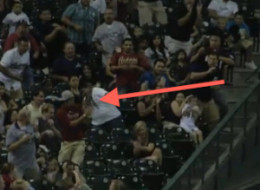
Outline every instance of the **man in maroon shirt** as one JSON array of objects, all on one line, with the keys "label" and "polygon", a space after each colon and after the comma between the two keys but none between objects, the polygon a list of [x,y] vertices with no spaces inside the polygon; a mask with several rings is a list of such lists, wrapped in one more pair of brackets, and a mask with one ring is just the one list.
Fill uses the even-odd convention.
[{"label": "man in maroon shirt", "polygon": [[57,111],[57,119],[61,129],[62,140],[61,147],[58,158],[60,164],[61,164],[65,161],[71,161],[76,164],[80,165],[83,161],[84,160],[85,148],[85,141],[83,140],[86,127],[85,122],[89,114],[85,112],[85,114],[82,109],[82,108],[74,103],[74,96],[72,92],[68,90],[67,90],[63,92],[62,93],[62,98],[64,102],[63,106]]},{"label": "man in maroon shirt", "polygon": [[16,31],[7,38],[4,45],[4,52],[5,52],[15,47],[16,47],[17,44],[19,39],[22,37],[24,37],[28,38],[29,42],[30,42],[31,52],[33,52],[33,58],[36,59],[39,57],[40,49],[40,48],[36,40],[35,39],[29,32],[28,24],[26,22],[22,21],[18,22],[16,30]]},{"label": "man in maroon shirt", "polygon": [[133,52],[133,43],[131,39],[126,39],[123,41],[122,52],[114,54],[111,59],[110,66],[111,71],[117,75],[116,80],[116,84],[120,93],[131,92],[137,91],[139,90],[139,86],[138,81],[139,78],[143,72],[149,69],[149,65],[146,59],[143,58],[137,54]]}]

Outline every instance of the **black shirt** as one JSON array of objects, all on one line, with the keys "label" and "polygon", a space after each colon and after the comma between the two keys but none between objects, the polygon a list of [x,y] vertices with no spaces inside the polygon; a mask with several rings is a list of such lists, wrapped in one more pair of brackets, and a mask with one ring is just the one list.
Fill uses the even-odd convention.
[{"label": "black shirt", "polygon": [[180,4],[182,5],[179,5],[169,18],[168,27],[167,25],[168,30],[167,30],[170,37],[171,37],[176,40],[186,42],[190,40],[190,36],[193,32],[193,27],[195,24],[197,17],[196,7],[195,5],[189,20],[185,25],[181,26],[178,25],[178,20],[184,17],[188,12],[188,11],[184,4]]}]

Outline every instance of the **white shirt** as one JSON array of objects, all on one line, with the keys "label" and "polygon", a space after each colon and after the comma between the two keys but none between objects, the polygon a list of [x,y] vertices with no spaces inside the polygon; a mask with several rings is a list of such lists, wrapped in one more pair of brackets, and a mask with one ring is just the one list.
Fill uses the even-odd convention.
[{"label": "white shirt", "polygon": [[28,23],[29,25],[30,23],[28,16],[24,13],[23,12],[19,14],[18,15],[13,12],[12,12],[8,14],[7,14],[5,18],[4,18],[2,22],[4,22],[2,23],[9,26],[9,35],[15,32],[16,26],[16,24],[20,21],[24,21]]},{"label": "white shirt", "polygon": [[104,14],[107,7],[106,2],[106,0],[91,0],[90,2],[90,6],[96,9],[100,14]]},{"label": "white shirt", "polygon": [[238,12],[239,9],[237,3],[234,2],[230,0],[226,2],[225,2],[222,0],[212,0],[208,7],[208,9],[215,10],[217,12],[218,16],[223,17],[228,17],[237,12]]},{"label": "white shirt", "polygon": [[[25,67],[30,65],[30,58],[29,51],[28,51],[22,55],[18,52],[18,48],[14,48],[5,52],[3,56],[0,64],[4,67],[15,76],[22,76],[23,70],[24,72]],[[14,90],[18,90],[21,88],[21,84],[20,82],[9,77],[0,72],[0,81],[2,81],[5,85],[6,89],[9,90],[13,89]]]},{"label": "white shirt", "polygon": [[93,106],[92,119],[92,125],[98,126],[103,124],[120,116],[121,115],[120,111],[116,108],[116,106],[100,101],[100,97],[101,98],[108,92],[101,88],[94,87],[92,91],[92,98],[96,105]]}]

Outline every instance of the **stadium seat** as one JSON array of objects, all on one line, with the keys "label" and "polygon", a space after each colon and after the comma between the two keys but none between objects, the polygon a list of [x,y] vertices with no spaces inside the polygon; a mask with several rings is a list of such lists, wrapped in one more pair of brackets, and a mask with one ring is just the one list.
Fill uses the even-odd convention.
[{"label": "stadium seat", "polygon": [[96,189],[99,190],[107,190],[109,187],[111,181],[111,177],[108,175],[102,175],[100,176],[91,176],[87,177],[86,181],[89,186],[94,190]]},{"label": "stadium seat", "polygon": [[124,175],[124,176],[127,175],[137,175],[137,172],[135,168],[128,160],[116,159],[118,160],[112,160],[108,161],[108,165],[107,166],[111,172],[114,177],[116,177]]},{"label": "stadium seat", "polygon": [[95,145],[91,144],[87,144],[86,146],[85,153],[85,160],[99,160],[100,158],[100,154],[98,149]]},{"label": "stadium seat", "polygon": [[149,189],[145,188],[144,183],[142,179],[141,177],[140,179],[140,176],[136,174],[131,174],[133,175],[123,175],[117,178],[119,179],[124,182],[124,183],[129,189],[140,190],[147,190]]},{"label": "stadium seat", "polygon": [[88,139],[93,143],[97,145],[99,145],[111,142],[111,139],[109,134],[105,131],[101,129],[93,128],[92,128],[89,133],[89,135]]},{"label": "stadium seat", "polygon": [[101,145],[100,149],[101,157],[104,159],[118,159],[123,157],[124,156],[124,152],[120,148],[118,144],[112,143],[108,143],[110,144],[105,144]]},{"label": "stadium seat", "polygon": [[149,127],[149,139],[150,142],[154,142],[161,141],[163,138],[163,133],[162,135],[161,131],[154,127],[150,127],[152,128]]},{"label": "stadium seat", "polygon": [[124,128],[114,128],[111,132],[111,140],[116,143],[123,142],[129,142],[130,140],[130,133],[128,129]]},{"label": "stadium seat", "polygon": [[164,129],[164,133],[163,131],[166,140],[176,140],[180,139],[181,140],[185,139],[189,139],[189,134],[185,132],[182,128],[178,127],[174,128],[168,129]]},{"label": "stadium seat", "polygon": [[108,171],[106,166],[104,162],[96,160],[91,160],[93,161],[88,160],[90,161],[85,161],[83,164],[83,174],[85,177],[88,176],[99,176],[106,175]]}]

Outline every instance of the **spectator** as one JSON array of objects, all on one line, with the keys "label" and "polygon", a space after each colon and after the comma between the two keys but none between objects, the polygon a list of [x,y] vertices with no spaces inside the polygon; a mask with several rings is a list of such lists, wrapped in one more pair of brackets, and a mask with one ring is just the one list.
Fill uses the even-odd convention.
[{"label": "spectator", "polygon": [[14,165],[13,165],[10,163],[5,163],[4,165],[3,163],[2,173],[2,177],[5,184],[5,188],[2,190],[10,190],[10,187],[12,183],[15,179],[16,178],[14,169]]},{"label": "spectator", "polygon": [[72,42],[68,42],[66,43],[65,43],[63,51],[64,52],[64,56],[54,62],[52,70],[53,70],[53,73],[52,78],[57,82],[68,82],[70,77],[70,76],[75,75],[80,76],[81,74],[81,59],[76,56],[75,46]]},{"label": "spectator", "polygon": [[35,132],[33,128],[30,124],[30,116],[28,111],[26,110],[20,110],[18,114],[18,118],[16,123],[10,127],[8,131],[7,130],[6,141],[6,145],[8,152],[8,162],[9,162],[14,165],[15,169],[17,172],[17,176],[22,178],[24,175],[26,171],[30,171],[33,175],[34,179],[37,179],[39,176],[39,167],[37,163],[35,155],[36,155],[36,151],[35,142],[36,137]]},{"label": "spectator", "polygon": [[98,50],[102,51],[103,59],[103,64],[106,65],[108,60],[112,55],[116,48],[121,47],[123,40],[128,36],[128,32],[127,29],[123,23],[114,20],[114,14],[112,8],[107,8],[104,15],[104,20],[105,22],[99,26],[97,28],[93,37],[93,40],[96,44]]},{"label": "spectator", "polygon": [[75,103],[79,104],[81,103],[81,99],[79,87],[79,78],[78,76],[74,76],[72,75],[69,80],[70,91],[73,93],[75,99]]},{"label": "spectator", "polygon": [[190,72],[188,59],[187,55],[185,51],[181,49],[182,50],[177,51],[176,54],[176,62],[175,62],[169,66],[171,67],[166,71],[168,71],[167,73],[170,81],[172,82],[170,83],[175,83],[178,85],[184,85],[189,83],[190,76]]},{"label": "spectator", "polygon": [[104,14],[107,8],[106,0],[91,0],[90,2],[90,6],[96,9],[101,15]]},{"label": "spectator", "polygon": [[165,82],[165,86],[162,87],[168,87],[170,86],[168,77],[165,72],[165,70],[166,62],[164,60],[160,59],[157,60],[155,60],[153,69],[152,71],[148,71],[143,74],[140,79],[140,83],[142,84],[144,82],[148,82],[148,88],[150,89],[154,89],[156,88],[156,84],[162,79],[160,78],[164,78]]},{"label": "spectator", "polygon": [[68,36],[71,41],[76,44],[77,50],[79,53],[85,55],[87,52],[88,45],[90,45],[96,27],[98,26],[99,22],[99,14],[96,9],[90,6],[90,0],[81,0],[77,3],[74,3],[68,6],[64,12],[62,16],[62,22],[64,22],[68,27]]},{"label": "spectator", "polygon": [[5,125],[6,131],[17,121],[18,111],[14,109],[15,110],[10,110],[6,116],[5,119]]},{"label": "spectator", "polygon": [[239,11],[237,3],[233,1],[229,0],[211,0],[210,5],[209,3],[208,9],[209,15],[212,19],[213,24],[217,22],[215,21],[220,17],[222,17],[228,20],[234,18],[234,14]]},{"label": "spectator", "polygon": [[0,80],[5,84],[5,88],[9,91],[11,98],[15,99],[16,98],[21,98],[23,95],[21,82],[23,81],[23,71],[24,73],[26,66],[27,68],[30,64],[30,57],[28,49],[29,49],[29,43],[27,39],[25,38],[20,38],[18,42],[18,47],[10,50],[5,53],[2,58],[0,68]]},{"label": "spectator", "polygon": [[191,137],[197,145],[201,143],[203,140],[203,136],[202,132],[196,125],[196,121],[201,114],[201,111],[197,104],[197,98],[192,96],[188,96],[184,102],[184,106],[182,108],[182,116],[180,122],[180,127],[184,129],[186,132],[190,133]]},{"label": "spectator", "polygon": [[149,60],[150,65],[151,67],[155,66],[153,65],[157,59],[164,59],[166,61],[166,65],[169,65],[170,61],[169,56],[169,54],[166,48],[165,48],[163,40],[161,36],[159,35],[154,35],[150,42],[150,46],[145,50],[145,55]]},{"label": "spectator", "polygon": [[94,86],[98,85],[97,83],[98,81],[96,76],[95,75],[95,74],[88,65],[83,65],[83,73],[80,79],[79,84],[79,89],[81,89],[86,86]]},{"label": "spectator", "polygon": [[146,123],[142,121],[140,121],[136,123],[134,129],[134,134],[135,138],[133,142],[134,150],[133,149],[134,155],[135,157],[141,159],[153,160],[154,161],[159,165],[163,164],[162,163],[162,153],[160,149],[155,147],[155,145],[154,144],[149,142],[149,135],[148,130],[146,126]]},{"label": "spectator", "polygon": [[66,29],[62,24],[52,21],[52,17],[51,10],[48,8],[41,8],[40,12],[39,13],[39,22],[37,22],[36,27],[40,41],[43,42],[46,47],[49,59],[50,64],[51,63],[61,54],[62,54],[62,50],[67,39]]},{"label": "spectator", "polygon": [[114,106],[110,104],[105,103],[99,100],[108,93],[104,89],[96,87],[91,87],[87,89],[85,89],[84,98],[84,106],[86,109],[91,111],[91,123],[94,128],[97,128],[102,129],[106,131],[111,132],[113,128],[122,128],[124,127],[123,120],[122,116],[119,110]]},{"label": "spectator", "polygon": [[23,38],[28,40],[26,41],[29,41],[30,52],[34,53],[32,55],[34,59],[37,59],[39,56],[40,52],[40,48],[34,37],[30,34],[29,30],[28,25],[26,22],[20,21],[22,22],[18,22],[16,28],[15,32],[10,35],[6,40],[4,46],[4,52],[5,52],[11,49],[16,47],[19,42],[20,39]]},{"label": "spectator", "polygon": [[0,98],[6,105],[8,109],[9,110],[13,110],[18,108],[18,106],[14,100],[7,94],[4,83],[2,82],[0,82]]},{"label": "spectator", "polygon": [[72,92],[68,90],[62,92],[62,98],[64,102],[62,106],[58,109],[57,114],[57,120],[60,127],[61,131],[62,140],[61,147],[58,158],[60,164],[61,164],[65,161],[69,160],[78,165],[79,165],[83,162],[85,151],[85,141],[83,140],[86,127],[84,123],[86,119],[89,115],[89,113],[84,113],[81,107],[75,104],[74,101],[74,96]]},{"label": "spectator", "polygon": [[117,74],[116,81],[117,79],[116,84],[119,89],[120,94],[121,93],[126,92],[131,92],[139,90],[138,80],[140,76],[144,71],[149,69],[149,66],[147,62],[141,58],[137,54],[133,53],[133,44],[131,39],[125,39],[123,42],[123,49],[121,53],[116,53],[112,56],[110,66],[113,73]]},{"label": "spectator", "polygon": [[51,153],[55,154],[55,153],[59,151],[60,147],[60,143],[61,135],[60,131],[55,127],[54,120],[54,106],[51,104],[43,104],[41,108],[41,116],[37,121],[37,127],[40,134],[40,144],[45,145]]},{"label": "spectator", "polygon": [[234,43],[233,49],[244,50],[246,51],[246,61],[245,66],[250,69],[254,70],[258,68],[257,67],[252,57],[253,47],[253,41],[254,40],[250,39],[250,33],[249,28],[245,22],[244,21],[243,15],[242,12],[237,12],[235,15],[235,16],[234,20],[230,20],[227,24],[226,28],[232,35],[234,40],[233,44]]},{"label": "spectator", "polygon": [[50,182],[52,184],[57,185],[58,181],[61,180],[62,176],[62,173],[61,173],[58,161],[56,159],[52,159],[48,162],[47,171],[46,178],[48,182]]},{"label": "spectator", "polygon": [[138,3],[139,21],[139,25],[142,26],[146,24],[149,25],[153,24],[153,17],[157,18],[156,19],[156,22],[161,24],[162,25],[166,25],[167,23],[167,15],[163,6],[163,4],[161,0],[139,0]]},{"label": "spectator", "polygon": [[6,27],[8,30],[8,35],[10,35],[15,32],[15,28],[17,23],[23,21],[27,23],[27,24],[31,24],[30,23],[28,16],[23,12],[22,11],[22,3],[19,1],[14,1],[12,7],[12,12],[6,15],[2,22],[3,22],[5,28]]},{"label": "spectator", "polygon": [[169,23],[167,29],[168,34],[165,39],[165,44],[168,49],[169,53],[172,54],[176,52],[181,49],[184,49],[187,55],[191,55],[190,54],[192,48],[191,37],[192,32],[193,34],[194,27],[196,24],[200,24],[202,20],[202,16],[201,13],[202,9],[202,5],[200,3],[196,3],[195,0],[184,0],[184,4],[177,8],[171,19],[169,19]]},{"label": "spectator", "polygon": [[45,95],[44,97],[44,92],[40,89],[37,88],[32,91],[32,97],[33,97],[32,101],[28,105],[24,106],[24,109],[28,110],[28,111],[30,114],[30,124],[34,126],[37,122],[38,119],[42,117],[41,110],[42,104],[43,106]]}]

